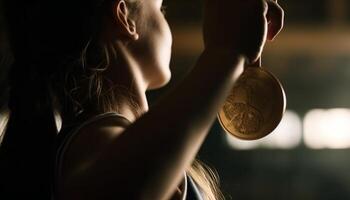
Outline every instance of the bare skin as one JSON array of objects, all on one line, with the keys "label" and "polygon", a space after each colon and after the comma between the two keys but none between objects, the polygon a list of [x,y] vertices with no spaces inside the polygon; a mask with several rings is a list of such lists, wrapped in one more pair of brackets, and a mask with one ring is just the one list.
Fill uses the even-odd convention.
[{"label": "bare skin", "polygon": [[153,28],[142,27],[142,23],[132,21],[127,14],[125,5],[122,0],[116,0],[113,7],[113,18],[106,19],[106,33],[103,39],[114,40],[120,60],[109,71],[107,75],[118,84],[123,84],[132,88],[142,109],[145,114],[138,118],[134,116],[127,102],[123,103],[122,114],[133,122],[128,128],[124,129],[110,119],[101,120],[82,129],[79,135],[74,139],[65,153],[63,164],[62,177],[59,177],[59,190],[61,199],[170,199],[183,178],[183,173],[190,166],[216,117],[217,112],[231,89],[236,79],[242,71],[245,62],[255,62],[260,56],[266,40],[271,40],[276,36],[283,26],[283,11],[275,1],[251,0],[207,0],[205,13],[204,34],[205,49],[190,73],[182,82],[159,101],[155,106],[148,110],[147,100],[145,94],[146,90],[160,87],[166,83],[170,77],[169,65],[171,41],[170,31],[166,22],[160,11],[162,0],[149,0],[144,8],[144,20],[153,19]]}]

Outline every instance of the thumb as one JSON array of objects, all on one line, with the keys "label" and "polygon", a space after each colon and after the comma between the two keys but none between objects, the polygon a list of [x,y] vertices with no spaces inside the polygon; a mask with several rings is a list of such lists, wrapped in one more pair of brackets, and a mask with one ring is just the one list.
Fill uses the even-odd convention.
[{"label": "thumb", "polygon": [[277,0],[267,0],[268,6],[267,18],[268,22],[268,34],[267,36],[268,40],[273,40],[279,33],[282,29],[284,24],[284,11],[281,6],[277,3]]}]

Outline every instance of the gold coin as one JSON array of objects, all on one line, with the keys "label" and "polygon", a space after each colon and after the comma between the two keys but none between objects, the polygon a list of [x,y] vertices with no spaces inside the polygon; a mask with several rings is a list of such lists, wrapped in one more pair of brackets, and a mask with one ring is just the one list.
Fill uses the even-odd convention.
[{"label": "gold coin", "polygon": [[276,77],[266,70],[260,67],[247,67],[238,79],[231,92],[218,114],[218,118],[225,131],[240,139],[247,140],[255,140],[264,137],[272,132],[279,124],[286,108],[286,98],[285,93],[281,84]]}]

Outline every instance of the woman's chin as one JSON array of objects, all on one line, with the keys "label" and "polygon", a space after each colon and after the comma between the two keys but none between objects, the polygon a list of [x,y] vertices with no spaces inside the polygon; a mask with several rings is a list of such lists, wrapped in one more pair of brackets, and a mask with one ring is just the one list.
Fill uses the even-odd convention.
[{"label": "woman's chin", "polygon": [[148,90],[152,90],[161,88],[162,87],[163,87],[169,83],[171,79],[171,73],[169,69],[167,72],[163,72],[161,75],[157,76],[157,80],[152,80],[149,85],[148,88]]}]

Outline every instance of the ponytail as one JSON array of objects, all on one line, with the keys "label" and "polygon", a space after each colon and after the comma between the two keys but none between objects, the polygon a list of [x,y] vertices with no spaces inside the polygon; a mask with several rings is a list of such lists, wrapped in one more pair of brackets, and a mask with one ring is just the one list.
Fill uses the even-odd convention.
[{"label": "ponytail", "polygon": [[[57,130],[55,124],[52,106],[52,100],[50,94],[50,90],[46,74],[40,70],[40,66],[30,62],[24,63],[19,61],[23,59],[15,58],[15,61],[10,72],[9,84],[10,90],[9,100],[8,104],[10,116],[0,149],[0,194],[3,196],[11,195],[11,199],[16,199],[24,196],[31,198],[42,199],[50,197],[50,187],[52,171],[52,151]],[[15,198],[14,195],[20,195]]]}]

